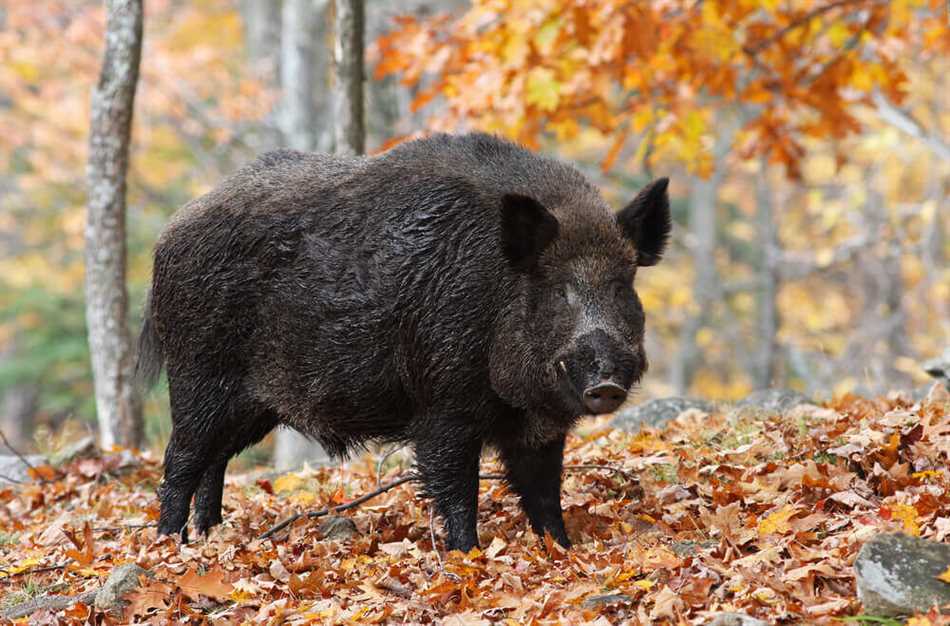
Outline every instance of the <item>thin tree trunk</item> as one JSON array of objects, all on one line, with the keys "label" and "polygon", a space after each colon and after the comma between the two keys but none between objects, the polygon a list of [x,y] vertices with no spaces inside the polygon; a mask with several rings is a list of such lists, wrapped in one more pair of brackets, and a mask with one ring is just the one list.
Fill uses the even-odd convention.
[{"label": "thin tree trunk", "polygon": [[714,286],[718,279],[715,262],[717,221],[716,216],[717,193],[721,174],[714,173],[709,179],[695,177],[690,192],[690,205],[691,209],[689,225],[692,254],[695,271],[693,286],[693,296],[696,309],[687,319],[680,331],[679,347],[676,357],[671,365],[671,383],[677,396],[686,394],[692,381],[699,355],[696,339],[698,332],[708,318],[716,290]]},{"label": "thin tree trunk", "polygon": [[[241,0],[241,10],[244,27],[246,50],[252,73],[265,85],[275,90],[279,89],[280,71],[282,0]],[[279,124],[280,106],[273,108],[260,123],[245,133],[244,141],[257,152],[274,149],[281,144],[281,134]]]},{"label": "thin tree trunk", "polygon": [[95,388],[96,404],[102,446],[107,448],[117,444],[130,447],[141,446],[143,434],[141,404],[132,382],[133,350],[127,320],[128,299],[126,289],[126,178],[134,100],[139,68],[142,40],[143,12],[141,0],[109,0],[105,53],[99,81],[92,94],[89,158],[87,170],[88,210],[85,234],[85,256],[86,316]]},{"label": "thin tree trunk", "polygon": [[754,363],[753,380],[756,389],[765,389],[774,384],[778,371],[778,360],[779,348],[777,338],[780,321],[777,299],[780,282],[778,267],[779,245],[773,194],[768,177],[768,164],[766,159],[762,159],[759,174],[756,181],[757,218],[758,238],[761,243],[761,267],[759,273],[760,288],[758,301],[758,352]]},{"label": "thin tree trunk", "polygon": [[295,149],[309,151],[314,150],[316,117],[313,98],[314,78],[311,70],[315,52],[314,45],[314,33],[316,21],[315,4],[312,0],[284,0],[282,18],[280,75],[283,98],[281,108],[281,128],[285,144]]},{"label": "thin tree trunk", "polygon": [[365,153],[364,75],[364,30],[365,20],[363,0],[335,0],[334,81],[334,101],[335,149],[338,154],[359,155]]},{"label": "thin tree trunk", "polygon": [[[318,56],[316,42],[322,41],[321,15],[327,3],[311,0],[284,0],[282,12],[280,75],[281,90],[283,95],[279,120],[285,145],[304,151],[314,151],[317,146],[317,114],[315,94],[316,77],[318,72],[313,69]],[[321,446],[288,427],[276,430],[273,458],[274,464],[280,471],[298,467],[305,462],[325,463],[330,459]]]},{"label": "thin tree trunk", "polygon": [[[32,429],[39,393],[38,385],[31,381],[24,381],[15,383],[7,387],[0,399],[0,429],[12,446],[19,451],[27,450]],[[17,339],[15,335],[0,352],[0,362],[7,361],[15,361],[18,357]],[[0,450],[0,454],[6,454],[10,452]]]},{"label": "thin tree trunk", "polygon": [[244,24],[245,39],[248,56],[255,68],[265,79],[269,77],[271,83],[276,83],[279,63],[282,0],[242,0],[241,8]]}]

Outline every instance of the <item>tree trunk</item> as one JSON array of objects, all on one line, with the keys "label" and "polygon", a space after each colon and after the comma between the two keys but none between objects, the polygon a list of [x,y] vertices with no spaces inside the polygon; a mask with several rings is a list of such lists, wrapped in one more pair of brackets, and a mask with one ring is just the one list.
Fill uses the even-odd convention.
[{"label": "tree trunk", "polygon": [[[13,447],[18,451],[23,452],[28,450],[39,393],[37,385],[31,381],[23,381],[14,383],[6,388],[0,400],[0,429]],[[15,335],[0,352],[0,361],[15,362],[18,357],[17,340]],[[0,446],[0,454],[7,454],[11,451],[4,451]]]},{"label": "tree trunk", "polygon": [[679,346],[676,357],[671,365],[671,384],[676,395],[683,395],[688,392],[699,356],[699,351],[696,341],[697,333],[708,318],[712,306],[718,280],[715,261],[715,253],[717,237],[717,226],[716,211],[718,186],[722,176],[721,172],[716,172],[707,180],[695,176],[690,192],[690,212],[689,228],[694,268],[693,297],[696,309],[686,320],[680,332]]},{"label": "tree trunk", "polygon": [[[261,83],[275,90],[279,89],[280,71],[282,0],[241,0],[241,10],[244,27],[245,45],[252,72]],[[279,124],[280,106],[270,110],[261,123],[245,131],[244,141],[256,152],[272,150],[281,145],[281,135]]]},{"label": "tree trunk", "polygon": [[[315,95],[316,73],[314,66],[318,56],[315,42],[321,41],[320,16],[327,3],[311,0],[284,0],[282,12],[281,52],[280,67],[281,90],[283,95],[279,120],[285,145],[302,151],[314,151],[317,146],[317,113]],[[298,467],[305,462],[325,463],[330,459],[321,446],[294,430],[280,427],[276,432],[273,459],[276,469],[285,470]]]},{"label": "tree trunk", "polygon": [[697,334],[711,314],[717,298],[722,291],[716,266],[715,254],[717,245],[717,204],[719,187],[725,174],[728,157],[741,120],[738,114],[725,113],[717,121],[718,132],[712,151],[714,166],[710,178],[693,177],[690,193],[690,209],[688,245],[692,254],[694,267],[693,295],[695,310],[685,321],[680,331],[679,347],[670,367],[670,381],[676,395],[683,395],[688,392],[698,363],[699,351],[697,344]]},{"label": "tree trunk", "polygon": [[298,150],[309,151],[314,150],[316,114],[313,99],[314,87],[314,77],[311,70],[315,53],[314,42],[314,33],[316,21],[316,8],[313,0],[284,0],[282,12],[281,54],[280,68],[282,97],[280,125],[285,145]]},{"label": "tree trunk", "polygon": [[108,0],[108,17],[104,58],[100,78],[92,94],[89,158],[87,170],[88,210],[85,234],[85,261],[86,315],[101,443],[105,449],[115,445],[134,447],[141,446],[143,434],[141,403],[133,385],[133,351],[127,320],[128,298],[126,290],[126,175],[128,167],[131,126],[142,42],[143,13],[141,0]]},{"label": "tree trunk", "polygon": [[250,60],[256,72],[272,83],[276,83],[279,64],[282,0],[243,0],[241,4],[247,53]]},{"label": "tree trunk", "polygon": [[760,288],[758,302],[758,351],[754,362],[753,383],[757,389],[765,389],[776,383],[779,348],[777,338],[780,322],[777,299],[780,282],[778,263],[780,247],[778,236],[773,194],[768,177],[768,161],[763,158],[756,182],[757,222],[758,238],[761,243],[761,265],[759,273]]},{"label": "tree trunk", "polygon": [[365,21],[363,0],[335,0],[334,77],[334,101],[335,149],[337,154],[358,155],[365,153],[364,90],[364,27]]}]

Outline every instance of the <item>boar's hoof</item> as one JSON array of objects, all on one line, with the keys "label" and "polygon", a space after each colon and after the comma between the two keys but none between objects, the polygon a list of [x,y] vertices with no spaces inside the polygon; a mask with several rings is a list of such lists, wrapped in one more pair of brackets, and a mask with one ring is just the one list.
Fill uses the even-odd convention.
[{"label": "boar's hoof", "polygon": [[583,395],[584,399],[584,404],[588,411],[594,415],[611,413],[617,409],[625,400],[627,396],[627,390],[620,386],[614,383],[607,382],[596,385],[585,390]]}]

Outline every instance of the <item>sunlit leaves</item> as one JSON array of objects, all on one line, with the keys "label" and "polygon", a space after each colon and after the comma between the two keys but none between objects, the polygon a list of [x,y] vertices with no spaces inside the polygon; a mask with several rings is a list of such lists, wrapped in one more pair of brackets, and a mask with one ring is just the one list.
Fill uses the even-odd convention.
[{"label": "sunlit leaves", "polygon": [[[377,76],[398,72],[406,83],[426,85],[415,103],[421,106],[439,92],[448,106],[433,123],[442,129],[467,124],[506,133],[531,146],[543,134],[565,135],[562,119],[566,115],[611,136],[631,127],[655,149],[638,151],[638,158],[677,160],[703,176],[709,172],[712,127],[697,125],[716,108],[730,103],[750,106],[744,154],[764,154],[797,179],[803,154],[801,136],[842,137],[860,128],[850,109],[878,88],[900,103],[905,76],[899,60],[908,40],[924,36],[945,48],[950,40],[950,31],[937,20],[939,1],[886,3],[879,0],[767,2],[741,0],[649,2],[555,0],[539,3],[510,0],[479,0],[460,18],[404,19],[397,30],[379,40]],[[473,87],[482,76],[492,76],[492,95]],[[615,140],[603,160],[609,167],[618,155]]]},{"label": "sunlit leaves", "polygon": [[[253,539],[277,520],[372,490],[377,483],[375,458],[363,457],[338,468],[307,469],[268,481],[231,472],[224,495],[225,521],[206,538],[184,546],[141,525],[158,517],[155,491],[162,469],[153,458],[114,454],[72,461],[51,482],[0,489],[0,505],[17,540],[0,543],[0,581],[14,593],[29,585],[55,585],[70,595],[100,583],[118,563],[135,561],[151,573],[127,599],[123,623],[200,621],[213,615],[215,622],[460,623],[701,623],[710,613],[727,610],[790,623],[825,623],[857,612],[853,560],[865,540],[883,532],[906,531],[940,542],[950,537],[950,488],[944,468],[950,463],[950,415],[945,395],[931,402],[845,396],[823,407],[803,405],[782,416],[771,412],[742,416],[685,412],[661,430],[645,428],[637,434],[613,430],[602,423],[585,426],[568,440],[567,465],[620,467],[623,473],[588,470],[567,472],[562,499],[568,531],[576,546],[569,552],[531,533],[514,493],[501,481],[482,481],[479,492],[480,550],[437,554],[432,544],[428,503],[408,484],[348,513],[361,533],[344,540],[325,540],[316,521],[301,520],[269,541]],[[292,496],[307,486],[321,495],[319,503],[298,503]],[[497,471],[492,459],[485,459],[486,471]],[[81,507],[87,520],[75,520]]]}]

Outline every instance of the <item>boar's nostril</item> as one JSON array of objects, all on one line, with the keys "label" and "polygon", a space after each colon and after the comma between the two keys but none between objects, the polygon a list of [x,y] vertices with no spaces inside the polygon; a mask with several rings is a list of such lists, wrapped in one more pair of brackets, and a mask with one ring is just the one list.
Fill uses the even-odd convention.
[{"label": "boar's nostril", "polygon": [[583,396],[584,405],[589,412],[594,415],[608,413],[615,411],[625,401],[627,394],[627,390],[620,386],[614,383],[607,382],[596,385],[585,390]]}]

